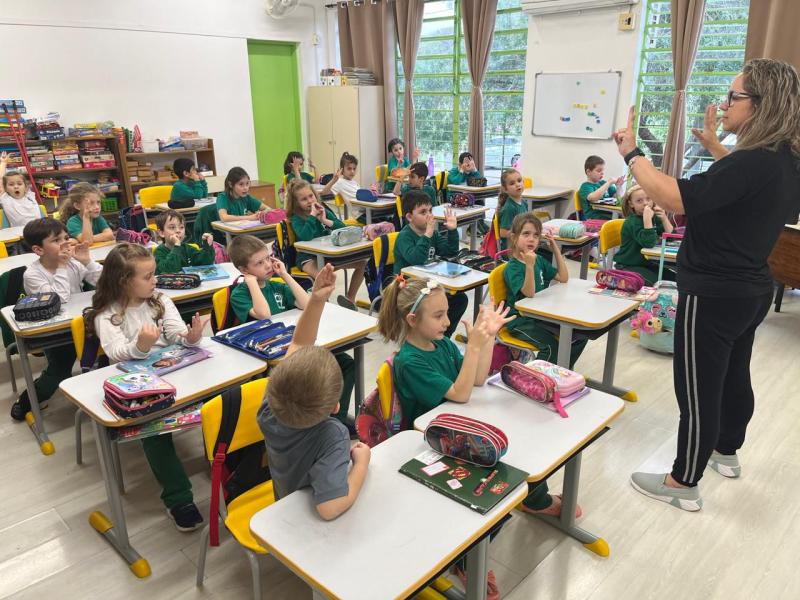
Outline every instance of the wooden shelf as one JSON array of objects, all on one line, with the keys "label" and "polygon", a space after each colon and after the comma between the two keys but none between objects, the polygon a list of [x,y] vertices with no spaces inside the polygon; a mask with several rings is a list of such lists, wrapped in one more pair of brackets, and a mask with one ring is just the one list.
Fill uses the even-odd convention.
[{"label": "wooden shelf", "polygon": [[204,149],[192,150],[184,150],[161,152],[153,152],[149,153],[139,152],[132,152],[126,153],[126,158],[135,160],[138,157],[154,157],[175,155],[188,154],[193,154],[197,152],[203,152],[210,151],[210,148],[202,148]]},{"label": "wooden shelf", "polygon": [[113,167],[97,168],[86,168],[65,170],[38,171],[33,173],[33,177],[67,176],[74,174],[110,171],[114,171],[118,170],[118,166]]}]

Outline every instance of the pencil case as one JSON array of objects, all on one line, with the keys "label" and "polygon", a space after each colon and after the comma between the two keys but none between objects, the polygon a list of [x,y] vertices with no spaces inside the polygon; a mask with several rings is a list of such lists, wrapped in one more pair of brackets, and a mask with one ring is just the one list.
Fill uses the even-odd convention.
[{"label": "pencil case", "polygon": [[451,195],[450,200],[451,206],[458,208],[469,208],[474,206],[476,200],[474,195],[470,193],[463,193],[459,192]]},{"label": "pencil case", "polygon": [[250,323],[244,326],[213,336],[214,340],[265,360],[275,360],[284,356],[290,344],[294,334],[295,326],[286,326],[280,322],[272,322],[269,318]]},{"label": "pencil case", "polygon": [[335,246],[343,246],[356,243],[361,241],[363,237],[363,232],[361,227],[353,226],[347,226],[342,228],[336,229],[331,232],[331,243]]},{"label": "pencil case", "polygon": [[382,235],[395,232],[394,224],[387,222],[379,222],[366,225],[363,229],[363,234],[368,240],[373,241]]},{"label": "pencil case", "polygon": [[501,378],[504,384],[526,397],[542,404],[552,406],[559,415],[564,418],[569,417],[562,405],[556,381],[544,372],[525,365],[517,361],[512,361],[501,368]]},{"label": "pencil case", "polygon": [[543,360],[535,360],[526,364],[527,367],[534,369],[550,377],[555,381],[558,392],[561,398],[575,394],[583,390],[586,386],[586,381],[583,375],[571,370]]},{"label": "pencil case", "polygon": [[596,274],[596,280],[597,284],[610,289],[615,289],[628,292],[637,292],[646,284],[644,279],[639,273],[617,269],[607,269]]},{"label": "pencil case", "polygon": [[176,388],[153,373],[126,373],[108,378],[103,384],[104,403],[112,412],[123,418],[130,418],[139,417],[169,408],[175,402]]},{"label": "pencil case", "polygon": [[487,187],[487,179],[484,177],[466,177],[466,185],[470,187]]},{"label": "pencil case", "polygon": [[486,467],[494,466],[508,450],[508,440],[505,434],[498,428],[481,421],[450,413],[443,413],[434,418],[427,426],[424,433],[426,442],[438,453],[481,466]]},{"label": "pencil case", "polygon": [[20,321],[39,321],[48,319],[54,317],[60,312],[61,302],[59,295],[52,292],[46,292],[42,293],[37,293],[22,297],[14,305],[13,312],[15,320]]},{"label": "pencil case", "polygon": [[201,279],[198,274],[190,273],[163,273],[156,276],[156,287],[163,289],[173,289],[180,290],[198,288],[201,284]]}]

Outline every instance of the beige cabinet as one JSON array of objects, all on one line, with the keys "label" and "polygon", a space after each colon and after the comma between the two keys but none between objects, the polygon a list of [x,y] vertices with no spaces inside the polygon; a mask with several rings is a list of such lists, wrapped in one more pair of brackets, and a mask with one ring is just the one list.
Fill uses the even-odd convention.
[{"label": "beige cabinet", "polygon": [[383,109],[383,86],[313,86],[308,88],[307,103],[310,148],[308,154],[315,164],[318,174],[332,173],[338,169],[341,156],[345,150],[359,159],[357,179],[364,188],[374,182],[374,167],[386,161]]}]

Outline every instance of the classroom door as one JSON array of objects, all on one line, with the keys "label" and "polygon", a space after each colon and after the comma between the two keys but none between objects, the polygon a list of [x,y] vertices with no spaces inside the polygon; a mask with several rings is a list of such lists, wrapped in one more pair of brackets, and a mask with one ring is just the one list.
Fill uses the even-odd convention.
[{"label": "classroom door", "polygon": [[248,54],[258,171],[258,180],[273,182],[279,189],[283,175],[283,161],[289,151],[302,150],[301,119],[301,109],[299,84],[297,44],[248,40]]}]

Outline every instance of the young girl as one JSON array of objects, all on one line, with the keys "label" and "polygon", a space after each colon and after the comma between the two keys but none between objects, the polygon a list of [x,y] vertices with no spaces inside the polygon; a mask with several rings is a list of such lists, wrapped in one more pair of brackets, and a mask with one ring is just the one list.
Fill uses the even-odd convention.
[{"label": "young girl", "polygon": [[399,168],[409,168],[412,163],[417,162],[420,154],[419,148],[414,148],[411,154],[411,159],[405,156],[405,144],[400,138],[394,138],[388,143],[387,147],[389,154],[387,169],[390,176],[394,169]]},{"label": "young girl", "polygon": [[360,187],[358,182],[354,178],[356,174],[359,159],[345,151],[340,158],[340,167],[325,186],[321,193],[322,196],[333,194],[339,194],[344,200],[348,207],[349,214],[360,222],[366,223],[365,211],[360,208],[352,206],[350,202],[356,199],[357,192]]},{"label": "young girl", "polygon": [[71,188],[67,197],[59,208],[61,221],[64,222],[70,236],[81,242],[90,244],[114,240],[114,235],[107,222],[101,214],[101,200],[104,196],[95,186],[82,181]]},{"label": "young girl", "polygon": [[500,249],[505,251],[508,247],[508,240],[513,222],[516,216],[528,212],[527,204],[522,198],[524,187],[522,175],[514,169],[506,169],[501,175],[501,192],[498,198],[498,203],[496,211],[499,225]]},{"label": "young girl", "polygon": [[249,195],[250,179],[246,171],[240,167],[233,167],[228,173],[224,181],[224,192],[219,194],[216,199],[216,205],[221,221],[258,220],[262,212],[269,212],[271,208],[254,197]]},{"label": "young girl", "polygon": [[[313,184],[316,180],[314,176],[302,170],[304,166],[305,160],[302,153],[298,151],[292,151],[288,153],[283,166],[284,173],[287,177],[287,183],[296,178],[301,179]],[[311,160],[309,160],[309,165],[314,172],[316,172],[316,168]]]},{"label": "young girl", "polygon": [[[110,362],[145,359],[154,347],[162,347],[179,342],[189,346],[197,345],[201,339],[204,324],[197,313],[188,328],[170,299],[155,291],[155,261],[150,250],[144,247],[123,242],[116,246],[107,257],[92,300],[92,306],[85,311],[86,332],[96,335]],[[142,439],[142,445],[154,475],[162,487],[161,497],[167,509],[168,514],[180,531],[192,531],[204,521],[193,501],[190,482],[174,448],[171,433]]]},{"label": "young girl", "polygon": [[[623,203],[623,214],[625,218],[621,233],[621,243],[620,248],[614,258],[616,268],[636,272],[642,275],[648,285],[652,285],[656,282],[658,275],[658,269],[640,253],[643,248],[652,248],[657,244],[659,237],[662,233],[669,233],[673,232],[673,226],[664,210],[653,202],[638,184],[629,189],[625,195]],[[674,281],[676,276],[673,271],[665,269],[662,275],[663,279]]]},{"label": "young girl", "polygon": [[5,219],[10,227],[23,227],[29,222],[43,218],[34,193],[31,189],[28,178],[23,172],[17,172],[6,174],[8,156],[5,151],[0,156],[0,201]]},{"label": "young girl", "polygon": [[[331,230],[341,228],[345,226],[334,214],[331,210],[324,206],[309,183],[299,178],[289,183],[287,191],[286,211],[297,241],[307,241],[330,234]],[[341,305],[355,310],[355,300],[357,292],[363,281],[366,261],[358,261],[341,265],[336,265],[336,269],[354,269],[346,296],[338,296],[337,301]],[[298,251],[296,265],[311,277],[316,277],[318,270],[315,257]]]}]

